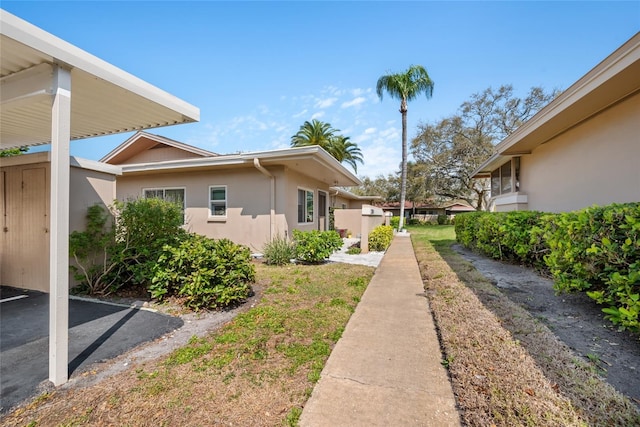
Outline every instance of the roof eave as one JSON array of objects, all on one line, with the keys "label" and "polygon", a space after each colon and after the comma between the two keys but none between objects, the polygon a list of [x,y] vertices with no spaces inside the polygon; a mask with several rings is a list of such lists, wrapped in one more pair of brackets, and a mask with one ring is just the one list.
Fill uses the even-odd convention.
[{"label": "roof eave", "polygon": [[498,156],[503,155],[510,157],[520,154],[530,153],[533,149],[620,101],[639,92],[640,90],[640,59],[640,31],[576,82],[505,139],[495,146],[497,153],[473,173],[486,172],[487,165],[493,165]]}]

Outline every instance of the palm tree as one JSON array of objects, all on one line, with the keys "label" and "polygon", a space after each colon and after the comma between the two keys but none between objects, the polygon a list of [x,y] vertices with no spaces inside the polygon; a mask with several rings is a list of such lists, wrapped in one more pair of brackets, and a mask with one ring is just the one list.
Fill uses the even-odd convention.
[{"label": "palm tree", "polygon": [[338,130],[332,128],[330,124],[314,119],[311,122],[307,121],[301,126],[299,130],[291,139],[291,147],[298,147],[318,145],[324,148],[330,143],[330,141]]},{"label": "palm tree", "polygon": [[325,149],[335,158],[342,163],[346,162],[348,164],[353,167],[354,170],[357,174],[357,162],[363,164],[362,152],[356,143],[351,142],[349,137],[345,137],[341,135],[332,137],[328,145]]},{"label": "palm tree", "polygon": [[339,130],[332,128],[330,124],[314,119],[310,122],[306,120],[299,130],[291,139],[291,147],[300,147],[317,145],[324,149],[341,163],[345,162],[353,167],[354,170],[357,174],[357,163],[363,163],[362,153],[357,144],[350,141],[350,138],[338,134]]},{"label": "palm tree", "polygon": [[419,65],[411,65],[407,71],[403,73],[391,74],[383,75],[378,79],[376,88],[378,96],[382,100],[385,91],[393,98],[401,100],[400,111],[402,115],[402,154],[401,187],[400,214],[399,231],[404,227],[404,207],[406,195],[407,161],[407,125],[406,121],[407,113],[407,102],[415,99],[424,92],[428,100],[432,96],[434,84],[424,67]]}]

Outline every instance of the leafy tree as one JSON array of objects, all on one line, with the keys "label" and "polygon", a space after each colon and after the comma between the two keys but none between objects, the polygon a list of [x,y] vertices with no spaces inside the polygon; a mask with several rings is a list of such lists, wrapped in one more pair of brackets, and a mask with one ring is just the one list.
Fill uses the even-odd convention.
[{"label": "leafy tree", "polygon": [[404,204],[406,196],[407,168],[407,103],[415,99],[423,93],[428,98],[432,97],[434,83],[429,76],[425,68],[419,65],[412,65],[406,72],[402,73],[382,75],[377,81],[376,90],[381,100],[385,91],[392,97],[401,101],[400,110],[402,117],[402,155],[401,178],[400,205],[400,218],[399,229],[403,229],[404,213]]},{"label": "leafy tree", "polygon": [[424,168],[431,191],[437,196],[465,200],[480,210],[485,209],[489,193],[489,180],[472,179],[472,172],[494,153],[494,146],[513,132],[557,95],[558,91],[547,93],[541,88],[533,86],[525,98],[514,97],[512,85],[504,85],[496,90],[489,88],[480,93],[475,94],[461,105],[457,114],[443,119],[435,123],[419,125],[419,132],[412,142],[411,150],[416,162]]},{"label": "leafy tree", "polygon": [[317,145],[324,149],[341,163],[346,163],[353,167],[354,170],[357,174],[357,163],[363,164],[363,160],[361,151],[357,144],[350,141],[349,137],[338,134],[339,130],[332,128],[330,124],[314,119],[310,122],[306,120],[299,130],[291,139],[291,147],[300,147]]},{"label": "leafy tree", "polygon": [[18,148],[13,148],[2,150],[0,150],[0,157],[8,157],[20,155],[27,152],[29,148],[27,147],[16,147]]},{"label": "leafy tree", "polygon": [[399,187],[400,189],[400,182],[398,174],[389,174],[385,177],[384,175],[378,175],[376,178],[372,179],[368,177],[361,177],[362,184],[354,189],[350,190],[355,194],[363,196],[374,195],[378,195],[382,197],[383,201],[388,202],[398,202],[400,198]]}]

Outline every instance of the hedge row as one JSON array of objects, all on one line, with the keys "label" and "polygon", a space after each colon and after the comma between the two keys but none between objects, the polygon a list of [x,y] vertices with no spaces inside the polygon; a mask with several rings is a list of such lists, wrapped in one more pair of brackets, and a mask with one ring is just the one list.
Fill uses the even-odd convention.
[{"label": "hedge row", "polygon": [[562,292],[584,292],[598,303],[604,305],[605,317],[622,328],[640,332],[640,202],[589,208],[575,212],[552,214],[530,211],[499,213],[476,212],[457,216],[455,224],[457,240],[465,246],[479,251],[496,259],[513,261],[548,270],[554,277],[556,290]]}]

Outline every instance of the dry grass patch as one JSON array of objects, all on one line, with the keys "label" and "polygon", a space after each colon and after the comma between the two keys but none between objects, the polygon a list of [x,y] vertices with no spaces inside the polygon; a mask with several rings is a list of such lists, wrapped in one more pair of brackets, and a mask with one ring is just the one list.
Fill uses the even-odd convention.
[{"label": "dry grass patch", "polygon": [[517,304],[513,303],[460,256],[450,249],[454,236],[452,227],[412,228],[412,240],[434,316],[438,327],[444,354],[443,364],[448,367],[457,401],[462,411],[463,421],[468,425],[481,425],[522,426],[639,425],[640,417],[636,407],[600,378],[594,370],[582,362],[543,325]]},{"label": "dry grass patch", "polygon": [[373,273],[373,268],[353,265],[336,264],[274,267],[258,264],[257,279],[264,289],[263,297],[255,307],[241,314],[217,331],[205,337],[193,337],[190,343],[163,359],[137,366],[88,388],[58,391],[39,399],[29,406],[6,416],[1,423],[7,426],[83,426],[174,426],[225,425],[262,426],[295,425],[330,352],[356,306]]}]

